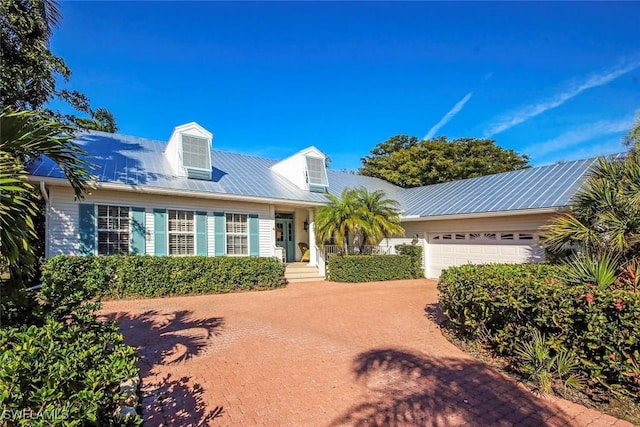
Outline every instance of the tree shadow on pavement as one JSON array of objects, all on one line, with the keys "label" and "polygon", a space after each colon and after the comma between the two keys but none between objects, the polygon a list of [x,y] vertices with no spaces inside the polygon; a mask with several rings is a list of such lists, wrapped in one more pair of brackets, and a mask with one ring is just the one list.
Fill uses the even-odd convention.
[{"label": "tree shadow on pavement", "polygon": [[208,408],[202,396],[204,391],[201,385],[193,382],[191,378],[172,379],[170,374],[162,376],[154,372],[154,367],[179,364],[201,354],[208,346],[213,345],[211,338],[220,334],[225,320],[219,317],[200,319],[193,316],[193,312],[186,310],[172,312],[150,310],[142,313],[120,312],[106,314],[107,319],[117,321],[128,345],[135,347],[139,356],[138,367],[140,368],[143,417],[146,425],[183,426],[205,426],[224,412],[222,407]]},{"label": "tree shadow on pavement", "polygon": [[545,425],[553,417],[553,424],[560,425],[570,422],[552,402],[542,400],[505,378],[494,370],[475,360],[446,357],[436,357],[390,348],[367,351],[360,354],[354,361],[353,370],[357,380],[368,387],[367,400],[350,408],[344,415],[334,421],[332,425],[376,426],[419,425],[439,426],[482,425],[500,426],[504,425],[533,426]]}]

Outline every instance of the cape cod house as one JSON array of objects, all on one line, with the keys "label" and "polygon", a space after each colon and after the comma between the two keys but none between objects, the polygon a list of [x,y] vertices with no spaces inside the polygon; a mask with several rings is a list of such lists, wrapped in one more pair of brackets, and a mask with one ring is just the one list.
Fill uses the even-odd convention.
[{"label": "cape cod house", "polygon": [[212,149],[213,135],[194,122],[175,128],[168,142],[97,132],[84,133],[77,142],[91,156],[90,160],[95,166],[96,186],[83,200],[77,201],[61,170],[46,157],[32,166],[29,179],[39,184],[46,200],[46,255],[98,255],[124,252],[160,256],[184,255],[281,257],[287,262],[299,261],[303,256],[299,243],[309,245],[308,265],[318,277],[324,276],[324,254],[315,246],[314,217],[316,208],[326,203],[325,191],[339,196],[345,187],[365,187],[370,190],[381,189],[400,203],[405,236],[380,243],[393,251],[393,245],[415,239],[424,247],[425,277],[437,278],[444,267],[469,263],[510,262],[535,262],[543,259],[545,253],[538,245],[538,231],[554,213],[565,208],[595,159],[575,161],[470,179],[409,189],[403,189],[379,179],[326,169],[326,156],[315,147],[308,147],[280,161]]}]

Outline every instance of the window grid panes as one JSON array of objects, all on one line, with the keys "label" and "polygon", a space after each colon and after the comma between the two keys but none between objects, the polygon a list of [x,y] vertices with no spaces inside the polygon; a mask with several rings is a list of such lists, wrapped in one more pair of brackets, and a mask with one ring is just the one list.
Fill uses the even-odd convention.
[{"label": "window grid panes", "polygon": [[97,209],[98,211],[97,223],[98,233],[98,255],[125,254],[129,253],[130,221],[130,216],[129,207],[102,205],[98,205]]},{"label": "window grid panes", "polygon": [[226,247],[227,255],[248,255],[248,216],[245,214],[228,213],[226,216]]},{"label": "window grid panes", "polygon": [[328,184],[326,175],[325,164],[323,159],[314,157],[306,157],[307,164],[308,180],[309,184],[314,185],[326,186]]},{"label": "window grid panes", "polygon": [[195,255],[194,244],[195,240],[194,225],[194,211],[168,210],[168,225],[169,255],[182,256],[191,255]]}]

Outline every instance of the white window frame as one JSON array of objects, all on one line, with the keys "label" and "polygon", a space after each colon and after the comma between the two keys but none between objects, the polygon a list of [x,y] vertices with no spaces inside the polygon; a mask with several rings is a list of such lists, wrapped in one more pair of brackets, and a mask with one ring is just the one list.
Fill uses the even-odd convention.
[{"label": "white window frame", "polygon": [[[187,209],[167,209],[167,254],[170,256],[195,256],[196,248],[196,236],[195,215],[194,211]],[[191,235],[193,244],[191,253],[172,253],[171,244],[171,235],[187,236]],[[180,212],[181,213],[191,214],[191,231],[171,231],[171,212],[175,212],[179,214],[176,220],[181,221],[188,221],[189,217],[184,219],[179,217]],[[179,245],[177,249],[181,249]]]},{"label": "white window frame", "polygon": [[[95,224],[96,228],[95,243],[95,255],[106,256],[118,254],[129,254],[131,251],[131,233],[132,209],[130,206],[124,205],[104,203],[96,204],[95,205]],[[128,210],[127,221],[127,227],[126,231],[121,228],[117,229],[111,228],[100,228],[100,208],[102,207],[109,208],[126,209]],[[119,234],[126,233],[127,235],[127,248],[126,252],[100,253],[100,233],[107,233],[114,232]],[[119,215],[118,218],[122,218]]]},{"label": "white window frame", "polygon": [[[249,228],[249,214],[245,213],[237,212],[225,212],[225,254],[229,256],[249,256],[250,241]],[[235,241],[233,245],[234,249],[234,253],[229,253],[229,237],[246,237],[246,253],[235,253]],[[230,232],[228,230],[230,223],[234,224],[238,223],[234,221],[229,222],[229,216],[243,216],[245,219],[245,232],[240,232],[236,231]]]},{"label": "white window frame", "polygon": [[[180,158],[183,168],[196,170],[203,171],[210,171],[212,166],[211,165],[211,152],[210,154],[211,146],[211,141],[209,138],[198,135],[194,135],[186,133],[180,133]],[[191,166],[184,163],[184,137],[203,140],[207,148],[207,165],[204,167]]]}]

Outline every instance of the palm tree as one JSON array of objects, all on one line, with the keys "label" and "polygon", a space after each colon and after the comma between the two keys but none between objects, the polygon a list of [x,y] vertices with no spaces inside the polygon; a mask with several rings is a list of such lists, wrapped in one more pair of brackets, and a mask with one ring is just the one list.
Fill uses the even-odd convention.
[{"label": "palm tree", "polygon": [[318,208],[317,214],[315,220],[316,240],[319,247],[323,247],[326,242],[333,240],[344,251],[349,243],[350,235],[359,228],[359,217],[357,214],[358,207],[356,190],[347,188],[342,191],[341,198],[331,194],[326,195],[329,201],[327,205]]},{"label": "palm tree", "polygon": [[79,157],[85,154],[72,140],[74,131],[71,126],[47,119],[37,111],[26,111],[14,112],[6,107],[0,114],[0,264],[9,270],[11,285],[19,284],[23,275],[33,269],[35,262],[31,242],[35,235],[34,219],[37,214],[37,189],[27,181],[28,165],[42,156],[46,156],[62,169],[78,197],[82,195],[90,175],[84,168],[89,164]]},{"label": "palm tree", "polygon": [[321,247],[332,238],[344,253],[348,245],[357,243],[361,250],[365,244],[376,245],[384,238],[397,234],[401,234],[405,231],[400,224],[398,204],[395,200],[387,199],[384,191],[380,190],[369,193],[367,189],[361,187],[357,189],[345,188],[339,198],[328,193],[329,204],[319,208],[316,218],[316,236],[317,244]]},{"label": "palm tree", "polygon": [[393,235],[402,235],[404,230],[400,223],[399,208],[399,203],[394,200],[386,198],[386,193],[380,189],[370,193],[366,188],[362,187],[355,191],[360,205],[362,241],[361,239],[361,250],[363,245],[377,245],[382,239],[387,238]]}]

